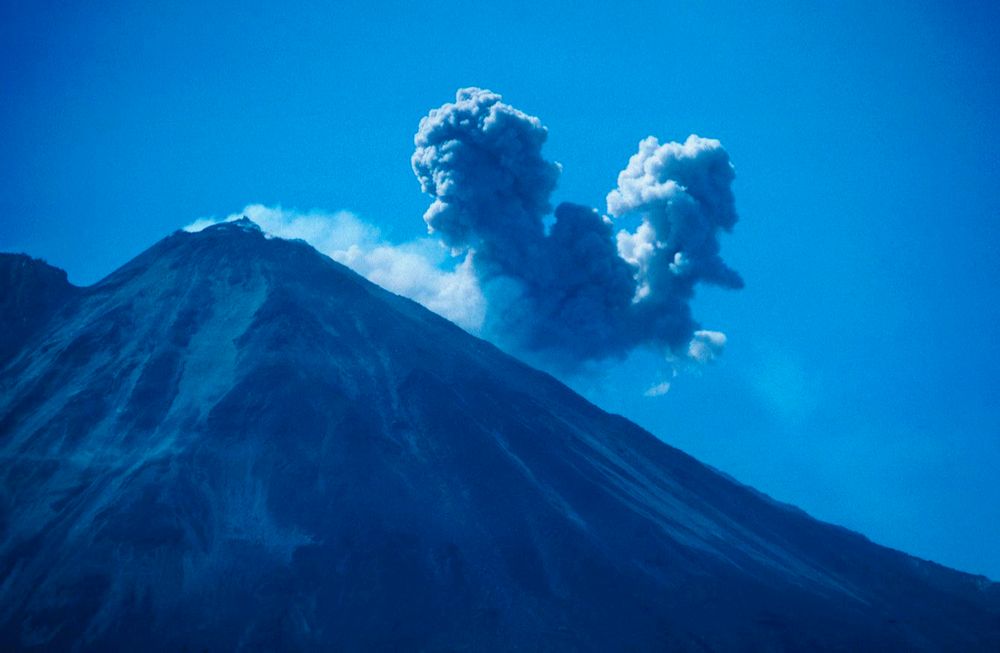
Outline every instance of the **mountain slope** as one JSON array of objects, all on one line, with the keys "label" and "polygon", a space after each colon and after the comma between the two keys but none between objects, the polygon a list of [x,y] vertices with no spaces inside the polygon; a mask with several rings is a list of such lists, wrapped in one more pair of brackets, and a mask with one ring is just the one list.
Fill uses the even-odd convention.
[{"label": "mountain slope", "polygon": [[0,253],[0,335],[0,365],[5,362],[18,351],[32,335],[42,330],[45,323],[74,293],[77,289],[69,283],[65,272],[27,255]]},{"label": "mountain slope", "polygon": [[242,221],[168,237],[93,287],[77,290],[0,371],[0,649],[25,650],[804,650],[999,650],[1000,594],[995,584],[895,552],[768,499],[693,460],[620,417],[599,410],[547,375],[534,371],[410,301],[383,291],[300,242],[266,239],[251,223]]}]

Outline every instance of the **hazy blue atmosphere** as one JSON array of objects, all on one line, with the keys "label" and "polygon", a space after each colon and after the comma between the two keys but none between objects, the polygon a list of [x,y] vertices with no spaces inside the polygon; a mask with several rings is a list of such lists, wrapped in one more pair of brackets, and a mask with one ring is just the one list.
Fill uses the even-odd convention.
[{"label": "hazy blue atmosphere", "polygon": [[[332,214],[345,209],[378,230],[384,242],[405,243],[425,236],[428,198],[415,178],[410,161],[419,120],[468,85],[490,89],[549,128],[543,156],[563,165],[553,199],[606,209],[605,198],[643,137],[683,142],[690,133],[720,140],[735,166],[736,226],[721,237],[722,257],[745,281],[742,291],[699,287],[693,309],[701,325],[728,335],[725,354],[707,365],[684,365],[673,378],[661,355],[643,351],[560,377],[604,409],[623,414],[679,448],[786,502],[912,554],[1000,580],[1000,395],[999,293],[1000,145],[1000,11],[989,3],[840,3],[832,9],[773,4],[750,10],[741,3],[618,3],[605,9],[568,3],[306,3],[192,3],[153,8],[143,3],[4,2],[0,13],[0,250],[27,252],[67,270],[73,283],[90,285],[165,235],[202,218],[223,218],[253,204]],[[647,389],[668,382],[669,391],[645,397]]]}]

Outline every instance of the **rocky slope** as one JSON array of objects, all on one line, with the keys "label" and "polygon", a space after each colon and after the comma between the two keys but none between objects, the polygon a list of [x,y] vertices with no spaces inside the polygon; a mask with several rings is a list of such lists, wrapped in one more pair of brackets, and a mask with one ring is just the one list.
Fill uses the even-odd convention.
[{"label": "rocky slope", "polygon": [[24,254],[0,254],[0,342],[0,365],[16,354],[33,335],[44,329],[44,323],[78,290],[69,283],[65,272]]}]

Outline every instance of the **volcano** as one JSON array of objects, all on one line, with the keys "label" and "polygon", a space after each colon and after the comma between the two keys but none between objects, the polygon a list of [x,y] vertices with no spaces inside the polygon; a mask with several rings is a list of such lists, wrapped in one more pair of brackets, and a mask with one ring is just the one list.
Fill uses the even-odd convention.
[{"label": "volcano", "polygon": [[270,238],[245,219],[190,233],[174,233],[92,287],[74,288],[62,272],[25,256],[3,255],[0,268],[0,647],[4,651],[367,651],[371,650],[722,651],[1000,651],[1000,585],[886,548],[769,498],[684,454],[623,418],[604,412],[561,384],[412,302],[381,289],[301,242]]}]

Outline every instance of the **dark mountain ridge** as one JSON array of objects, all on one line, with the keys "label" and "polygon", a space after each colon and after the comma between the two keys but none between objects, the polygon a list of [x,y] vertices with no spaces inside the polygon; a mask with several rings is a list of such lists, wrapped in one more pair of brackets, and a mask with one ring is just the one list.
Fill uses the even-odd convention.
[{"label": "dark mountain ridge", "polygon": [[70,283],[65,272],[42,261],[23,254],[0,253],[0,335],[0,365],[16,354],[29,338],[42,329],[44,324],[60,306],[78,289]]},{"label": "dark mountain ridge", "polygon": [[604,413],[546,374],[535,371],[423,308],[376,286],[300,242],[267,238],[246,220],[191,233],[176,232],[94,286],[60,291],[40,316],[0,370],[0,650],[655,650],[710,651],[1000,650],[1000,590],[996,584],[885,548],[763,496],[694,460],[620,417]]}]

